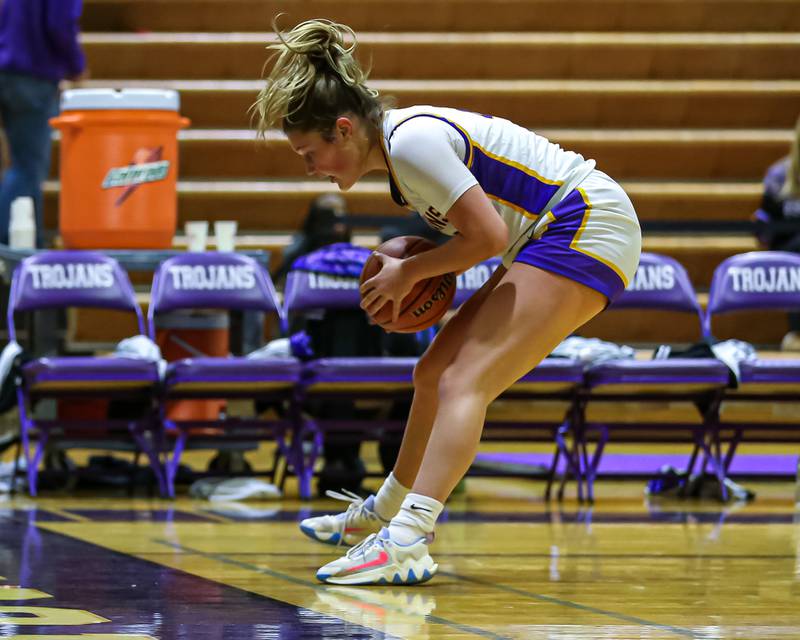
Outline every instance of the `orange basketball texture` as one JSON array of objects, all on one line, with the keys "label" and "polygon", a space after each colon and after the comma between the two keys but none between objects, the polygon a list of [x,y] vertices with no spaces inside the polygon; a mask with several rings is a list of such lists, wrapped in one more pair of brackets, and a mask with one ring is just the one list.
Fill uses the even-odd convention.
[{"label": "orange basketball texture", "polygon": [[[400,313],[397,321],[392,323],[393,303],[388,303],[372,316],[374,321],[387,331],[406,333],[416,332],[427,328],[438,322],[450,307],[456,290],[456,278],[453,272],[423,280],[415,284],[410,293],[403,299]],[[376,251],[392,257],[401,258],[413,256],[436,247],[435,243],[421,237],[413,236],[400,236],[389,240],[380,245]],[[370,256],[363,269],[360,279],[361,284],[373,276],[380,270],[381,264],[377,258]]]}]

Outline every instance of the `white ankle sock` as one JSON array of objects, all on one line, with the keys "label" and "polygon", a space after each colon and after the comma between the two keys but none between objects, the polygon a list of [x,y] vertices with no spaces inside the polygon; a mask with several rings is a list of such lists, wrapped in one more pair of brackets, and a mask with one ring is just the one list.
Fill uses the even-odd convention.
[{"label": "white ankle sock", "polygon": [[392,472],[390,472],[375,497],[374,504],[374,509],[378,516],[387,521],[397,514],[404,499],[411,489],[401,485]]},{"label": "white ankle sock", "polygon": [[410,544],[432,532],[437,519],[444,507],[442,503],[430,497],[414,493],[409,493],[403,502],[399,512],[392,520],[389,526],[390,537],[395,542],[405,545]]}]

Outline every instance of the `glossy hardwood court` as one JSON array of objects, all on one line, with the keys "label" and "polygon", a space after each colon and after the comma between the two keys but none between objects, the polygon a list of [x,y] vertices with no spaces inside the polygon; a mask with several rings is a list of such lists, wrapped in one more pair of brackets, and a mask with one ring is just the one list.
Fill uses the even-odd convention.
[{"label": "glossy hardwood court", "polygon": [[435,580],[419,587],[363,588],[326,586],[315,582],[314,571],[339,551],[304,539],[296,525],[300,518],[337,507],[333,500],[303,503],[292,500],[239,504],[163,500],[56,497],[10,499],[0,505],[0,600],[0,637],[43,640],[258,640],[292,638],[507,638],[522,639],[799,638],[800,630],[800,518],[795,513],[793,483],[745,483],[759,493],[753,504],[723,506],[713,502],[646,501],[641,482],[600,482],[598,504],[589,510],[569,501],[560,507],[541,502],[541,484],[528,481],[470,478],[467,493],[451,500],[432,551],[441,571]]}]

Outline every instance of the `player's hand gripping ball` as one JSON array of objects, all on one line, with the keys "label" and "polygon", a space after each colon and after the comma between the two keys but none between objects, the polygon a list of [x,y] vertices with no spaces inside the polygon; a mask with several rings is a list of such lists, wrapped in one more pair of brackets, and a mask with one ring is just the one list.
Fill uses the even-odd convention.
[{"label": "player's hand gripping ball", "polygon": [[[454,272],[422,280],[416,283],[411,290],[403,299],[397,320],[393,322],[393,302],[388,302],[371,315],[373,321],[387,331],[405,333],[416,332],[430,327],[437,323],[451,306],[456,289],[456,277]],[[376,249],[376,253],[381,253],[394,258],[406,258],[437,247],[434,243],[424,238],[415,236],[400,236],[384,242]],[[361,285],[377,274],[382,266],[380,259],[373,254],[369,258],[364,266],[360,278]]]}]

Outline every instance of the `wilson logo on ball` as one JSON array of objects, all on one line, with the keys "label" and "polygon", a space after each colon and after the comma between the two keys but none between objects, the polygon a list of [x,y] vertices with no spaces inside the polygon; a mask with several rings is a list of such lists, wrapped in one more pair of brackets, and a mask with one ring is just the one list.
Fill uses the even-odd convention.
[{"label": "wilson logo on ball", "polygon": [[453,286],[455,282],[455,278],[453,274],[449,273],[443,275],[440,284],[433,292],[429,298],[421,305],[412,311],[412,314],[416,317],[420,317],[429,311],[436,301],[444,299],[447,297],[448,292]]}]

